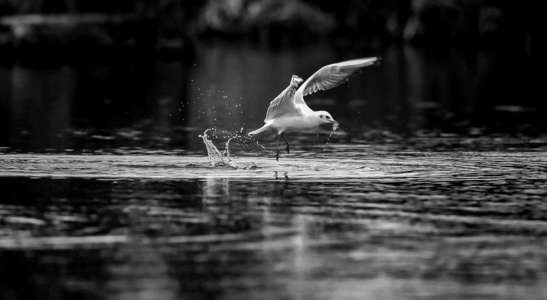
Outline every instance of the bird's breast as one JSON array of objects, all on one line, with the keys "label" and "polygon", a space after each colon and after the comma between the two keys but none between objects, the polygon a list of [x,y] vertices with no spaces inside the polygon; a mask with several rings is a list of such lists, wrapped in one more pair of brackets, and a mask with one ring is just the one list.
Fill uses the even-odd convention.
[{"label": "bird's breast", "polygon": [[273,120],[272,126],[278,130],[278,132],[297,131],[304,131],[315,130],[319,127],[316,121],[310,118],[302,116],[287,116],[289,117],[284,117]]}]

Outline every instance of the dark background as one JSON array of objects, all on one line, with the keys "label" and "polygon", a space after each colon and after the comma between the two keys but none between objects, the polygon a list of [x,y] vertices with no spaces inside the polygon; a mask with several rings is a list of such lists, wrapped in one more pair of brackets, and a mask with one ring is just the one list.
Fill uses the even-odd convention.
[{"label": "dark background", "polygon": [[18,1],[0,0],[0,146],[6,151],[96,151],[100,149],[192,149],[196,132],[212,126],[231,132],[243,127],[251,129],[260,126],[267,103],[287,84],[291,74],[307,76],[323,64],[363,56],[383,56],[384,65],[366,71],[347,86],[310,98],[311,107],[329,109],[342,124],[342,129],[355,135],[374,132],[399,134],[405,136],[446,133],[477,136],[496,134],[536,136],[546,132],[543,43],[544,25],[538,1],[488,1],[484,0],[332,1],[221,0],[217,1],[88,1],[66,0]]}]

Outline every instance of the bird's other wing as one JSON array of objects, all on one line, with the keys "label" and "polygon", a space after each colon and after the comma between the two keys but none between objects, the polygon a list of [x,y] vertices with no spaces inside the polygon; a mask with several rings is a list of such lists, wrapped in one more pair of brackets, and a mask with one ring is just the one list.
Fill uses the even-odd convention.
[{"label": "bird's other wing", "polygon": [[295,92],[300,84],[303,80],[299,77],[294,74],[288,87],[284,90],[274,99],[270,103],[266,115],[265,122],[267,122],[281,116],[299,115],[299,111],[296,107],[293,99]]},{"label": "bird's other wing", "polygon": [[367,58],[363,58],[345,61],[324,66],[317,71],[304,82],[295,93],[300,94],[295,97],[296,101],[303,101],[303,97],[314,93],[320,91],[331,89],[340,85],[346,82],[352,74],[364,67],[370,66],[376,64],[380,61],[380,57],[371,57]]}]

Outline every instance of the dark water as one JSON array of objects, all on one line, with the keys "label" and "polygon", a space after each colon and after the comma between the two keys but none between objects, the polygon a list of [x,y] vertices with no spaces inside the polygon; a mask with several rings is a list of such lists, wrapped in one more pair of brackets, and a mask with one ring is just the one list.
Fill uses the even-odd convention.
[{"label": "dark water", "polygon": [[83,152],[132,150],[202,150],[201,145],[195,144],[195,136],[206,128],[212,127],[232,132],[242,128],[253,129],[261,125],[268,102],[288,85],[292,73],[307,77],[324,64],[356,57],[381,56],[384,64],[364,70],[342,87],[307,98],[311,108],[329,110],[340,123],[342,132],[351,132],[351,138],[370,138],[371,132],[388,131],[406,135],[425,130],[481,136],[487,133],[518,132],[536,135],[547,131],[544,115],[547,111],[542,95],[543,88],[532,66],[536,65],[517,53],[492,53],[485,50],[471,53],[462,53],[451,50],[429,52],[409,47],[365,50],[343,50],[323,45],[314,45],[297,49],[264,49],[253,46],[213,44],[201,47],[196,58],[181,60],[150,58],[121,57],[112,61],[98,59],[63,65],[40,65],[17,64],[0,66],[0,146],[19,152]]},{"label": "dark water", "polygon": [[[211,168],[198,134],[211,125],[219,128],[218,146],[232,130],[260,125],[267,102],[287,84],[291,74],[309,75],[318,65],[350,56],[374,55],[378,53],[341,53],[326,47],[295,50],[264,50],[251,47],[213,46],[204,48],[195,61],[111,62],[36,68],[20,65],[0,68],[1,141],[0,170],[0,299],[510,299],[544,299],[547,294],[547,137],[542,134],[541,105],[523,93],[520,101],[512,102],[512,87],[504,87],[503,94],[483,85],[485,80],[499,84],[515,66],[488,65],[497,58],[481,53],[476,61],[454,54],[435,59],[416,49],[388,49],[383,53],[385,64],[352,79],[350,85],[310,100],[314,108],[329,109],[343,128],[325,145],[327,134],[290,137],[294,150],[277,162],[273,159],[271,137],[264,140],[269,150],[263,153],[246,146],[233,148],[235,167]],[[516,79],[519,88],[526,84]]]}]

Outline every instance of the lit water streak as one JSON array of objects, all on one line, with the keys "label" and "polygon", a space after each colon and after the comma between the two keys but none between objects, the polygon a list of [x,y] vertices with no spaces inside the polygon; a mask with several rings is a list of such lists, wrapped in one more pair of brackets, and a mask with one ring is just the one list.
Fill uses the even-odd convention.
[{"label": "lit water streak", "polygon": [[[429,181],[463,179],[490,180],[529,174],[531,167],[538,169],[547,168],[547,157],[536,152],[446,152],[380,151],[359,150],[353,145],[350,152],[341,144],[327,146],[326,152],[296,151],[290,159],[278,162],[272,157],[243,156],[237,158],[237,166],[232,163],[226,168],[212,167],[210,159],[201,155],[85,155],[47,154],[5,154],[0,156],[0,176],[9,177],[60,177],[103,178],[162,178],[169,179],[212,178],[244,178],[261,179],[274,178],[275,172],[286,172],[289,178],[294,179],[316,180],[327,179],[333,180],[353,178],[365,178],[371,180],[385,180],[389,181],[403,179],[425,180]],[[537,171],[534,176],[547,179],[547,173]],[[227,158],[216,152],[217,157]]]}]

